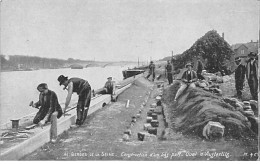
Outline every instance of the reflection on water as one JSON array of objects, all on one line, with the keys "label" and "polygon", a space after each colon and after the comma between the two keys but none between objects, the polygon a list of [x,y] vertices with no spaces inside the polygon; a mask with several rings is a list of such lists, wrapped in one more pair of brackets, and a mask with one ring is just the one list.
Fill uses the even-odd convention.
[{"label": "reflection on water", "polygon": [[[105,68],[97,67],[92,67],[81,69],[72,69],[68,68],[64,69],[50,69],[31,71],[2,72],[1,73],[0,108],[0,125],[6,122],[10,121],[10,119],[17,118],[27,115],[31,113],[37,112],[37,109],[29,107],[29,102],[33,100],[34,101],[38,101],[39,93],[36,88],[39,84],[44,82],[48,84],[49,89],[55,91],[58,96],[59,102],[64,103],[66,97],[67,91],[63,91],[63,87],[59,86],[59,84],[57,80],[58,76],[62,74],[69,77],[79,77],[87,80],[90,84],[93,89],[97,89],[103,87],[107,77],[112,76],[116,82],[123,79],[122,70],[123,70],[130,66],[123,67],[117,66],[110,66]],[[77,99],[77,96],[74,92],[72,99]],[[64,107],[63,103],[62,105],[62,109]]]}]

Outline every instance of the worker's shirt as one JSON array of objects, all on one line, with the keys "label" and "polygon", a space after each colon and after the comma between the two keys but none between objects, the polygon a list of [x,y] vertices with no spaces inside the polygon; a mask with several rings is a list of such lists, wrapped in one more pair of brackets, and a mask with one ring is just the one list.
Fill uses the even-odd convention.
[{"label": "worker's shirt", "polygon": [[187,74],[187,79],[188,81],[191,80],[192,76],[191,78],[192,74],[191,76],[191,71],[188,71]]},{"label": "worker's shirt", "polygon": [[107,81],[105,84],[104,88],[107,88],[108,92],[108,94],[112,94],[113,92],[114,85],[112,81]]},{"label": "worker's shirt", "polygon": [[85,80],[80,78],[70,78],[68,84],[71,82],[73,83],[73,92],[75,92],[79,95],[80,94],[82,90],[86,89],[86,88],[91,86],[89,85],[88,81]]},{"label": "worker's shirt", "polygon": [[254,61],[251,61],[250,64],[250,76],[252,76],[256,74],[256,67],[254,65]]},{"label": "worker's shirt", "polygon": [[197,75],[195,71],[191,70],[191,71],[186,70],[183,74],[182,79],[188,80],[188,81],[192,80],[197,79]]}]

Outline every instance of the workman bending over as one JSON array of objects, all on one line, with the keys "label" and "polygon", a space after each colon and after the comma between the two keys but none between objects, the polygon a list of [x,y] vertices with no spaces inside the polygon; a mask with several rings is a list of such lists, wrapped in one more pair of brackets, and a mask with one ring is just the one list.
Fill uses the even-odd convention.
[{"label": "workman bending over", "polygon": [[[63,112],[65,113],[70,103],[71,97],[73,93],[77,93],[78,94],[77,113],[76,125],[80,126],[81,125],[84,123],[85,119],[86,119],[90,104],[91,98],[91,88],[90,84],[86,80],[79,78],[71,78],[69,79],[63,75],[60,75],[58,78],[60,85],[64,85],[64,90],[67,89],[68,91],[67,97],[66,98],[65,107]],[[86,110],[85,108],[86,106]]]},{"label": "workman bending over", "polygon": [[60,104],[59,104],[57,96],[55,92],[48,89],[48,87],[46,83],[42,83],[38,85],[37,89],[40,93],[39,97],[39,101],[35,103],[31,102],[30,105],[31,106],[35,108],[39,108],[39,110],[33,120],[34,125],[35,124],[39,124],[41,126],[45,124],[50,121],[51,116],[56,110],[58,113],[57,118],[60,118],[62,115],[62,110]]},{"label": "workman bending over", "polygon": [[181,86],[178,90],[175,97],[174,101],[176,101],[179,96],[184,90],[185,89],[188,87],[196,88],[194,87],[196,87],[194,83],[195,82],[197,81],[197,75],[195,71],[191,69],[193,68],[191,67],[193,67],[191,63],[189,63],[184,66],[188,69],[183,73],[182,78]]}]

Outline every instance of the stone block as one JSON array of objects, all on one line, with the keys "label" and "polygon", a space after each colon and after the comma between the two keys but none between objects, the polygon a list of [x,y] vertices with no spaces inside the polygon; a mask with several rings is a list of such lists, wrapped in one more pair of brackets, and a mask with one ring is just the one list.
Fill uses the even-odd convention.
[{"label": "stone block", "polygon": [[147,117],[146,121],[147,123],[151,123],[152,119],[152,117]]},{"label": "stone block", "polygon": [[152,120],[151,122],[151,126],[154,127],[158,127],[159,125],[159,121],[157,120]]}]

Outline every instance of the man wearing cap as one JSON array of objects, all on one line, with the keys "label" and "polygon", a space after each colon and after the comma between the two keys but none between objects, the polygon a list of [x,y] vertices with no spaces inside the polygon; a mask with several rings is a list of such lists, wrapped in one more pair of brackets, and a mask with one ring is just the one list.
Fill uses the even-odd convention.
[{"label": "man wearing cap", "polygon": [[[67,89],[68,91],[65,104],[64,113],[65,113],[70,103],[71,97],[73,93],[77,93],[79,97],[78,96],[77,110],[77,114],[76,125],[78,125],[78,126],[83,124],[87,116],[88,110],[90,105],[91,97],[91,88],[90,84],[86,80],[79,78],[71,78],[69,79],[63,75],[60,75],[58,78],[59,84],[64,86],[64,89]],[[86,110],[85,108],[86,106]]]},{"label": "man wearing cap", "polygon": [[99,93],[104,94],[109,94],[114,95],[115,93],[115,86],[112,80],[112,77],[108,77],[107,80],[107,81],[104,86],[102,91]]},{"label": "man wearing cap", "polygon": [[166,64],[165,69],[166,75],[168,79],[169,85],[172,84],[173,80],[172,71],[172,66],[169,60],[167,62],[167,66]]},{"label": "man wearing cap", "polygon": [[39,108],[39,110],[33,120],[33,123],[43,125],[50,121],[51,116],[56,110],[58,113],[57,118],[60,118],[62,115],[62,110],[60,104],[59,104],[57,96],[55,92],[48,89],[48,87],[46,83],[42,83],[38,85],[37,89],[40,93],[39,97],[39,101],[35,103],[31,102],[30,105],[31,106],[35,108]]},{"label": "man wearing cap", "polygon": [[250,87],[250,91],[253,99],[256,100],[258,100],[258,96],[257,93],[258,95],[257,89],[258,91],[258,67],[257,63],[258,64],[255,58],[256,58],[256,55],[252,52],[251,51],[248,55],[249,59],[246,65],[246,75],[249,87]]},{"label": "man wearing cap", "polygon": [[176,94],[174,101],[176,101],[179,96],[184,90],[185,89],[188,87],[196,88],[194,87],[196,87],[194,83],[195,82],[197,81],[197,75],[195,71],[191,69],[193,68],[191,67],[193,67],[191,63],[188,63],[188,65],[187,63],[185,67],[188,69],[183,73],[182,78],[182,80],[181,85]]},{"label": "man wearing cap", "polygon": [[154,81],[155,77],[155,66],[153,62],[154,61],[151,61],[149,67],[149,73],[147,77],[146,76],[147,80],[150,76],[151,74],[153,77],[152,81]]},{"label": "man wearing cap", "polygon": [[246,69],[244,65],[241,64],[241,59],[240,57],[236,57],[235,60],[235,64],[236,62],[237,67],[235,71],[235,85],[237,93],[237,95],[238,99],[242,99],[242,93],[244,82]]}]

